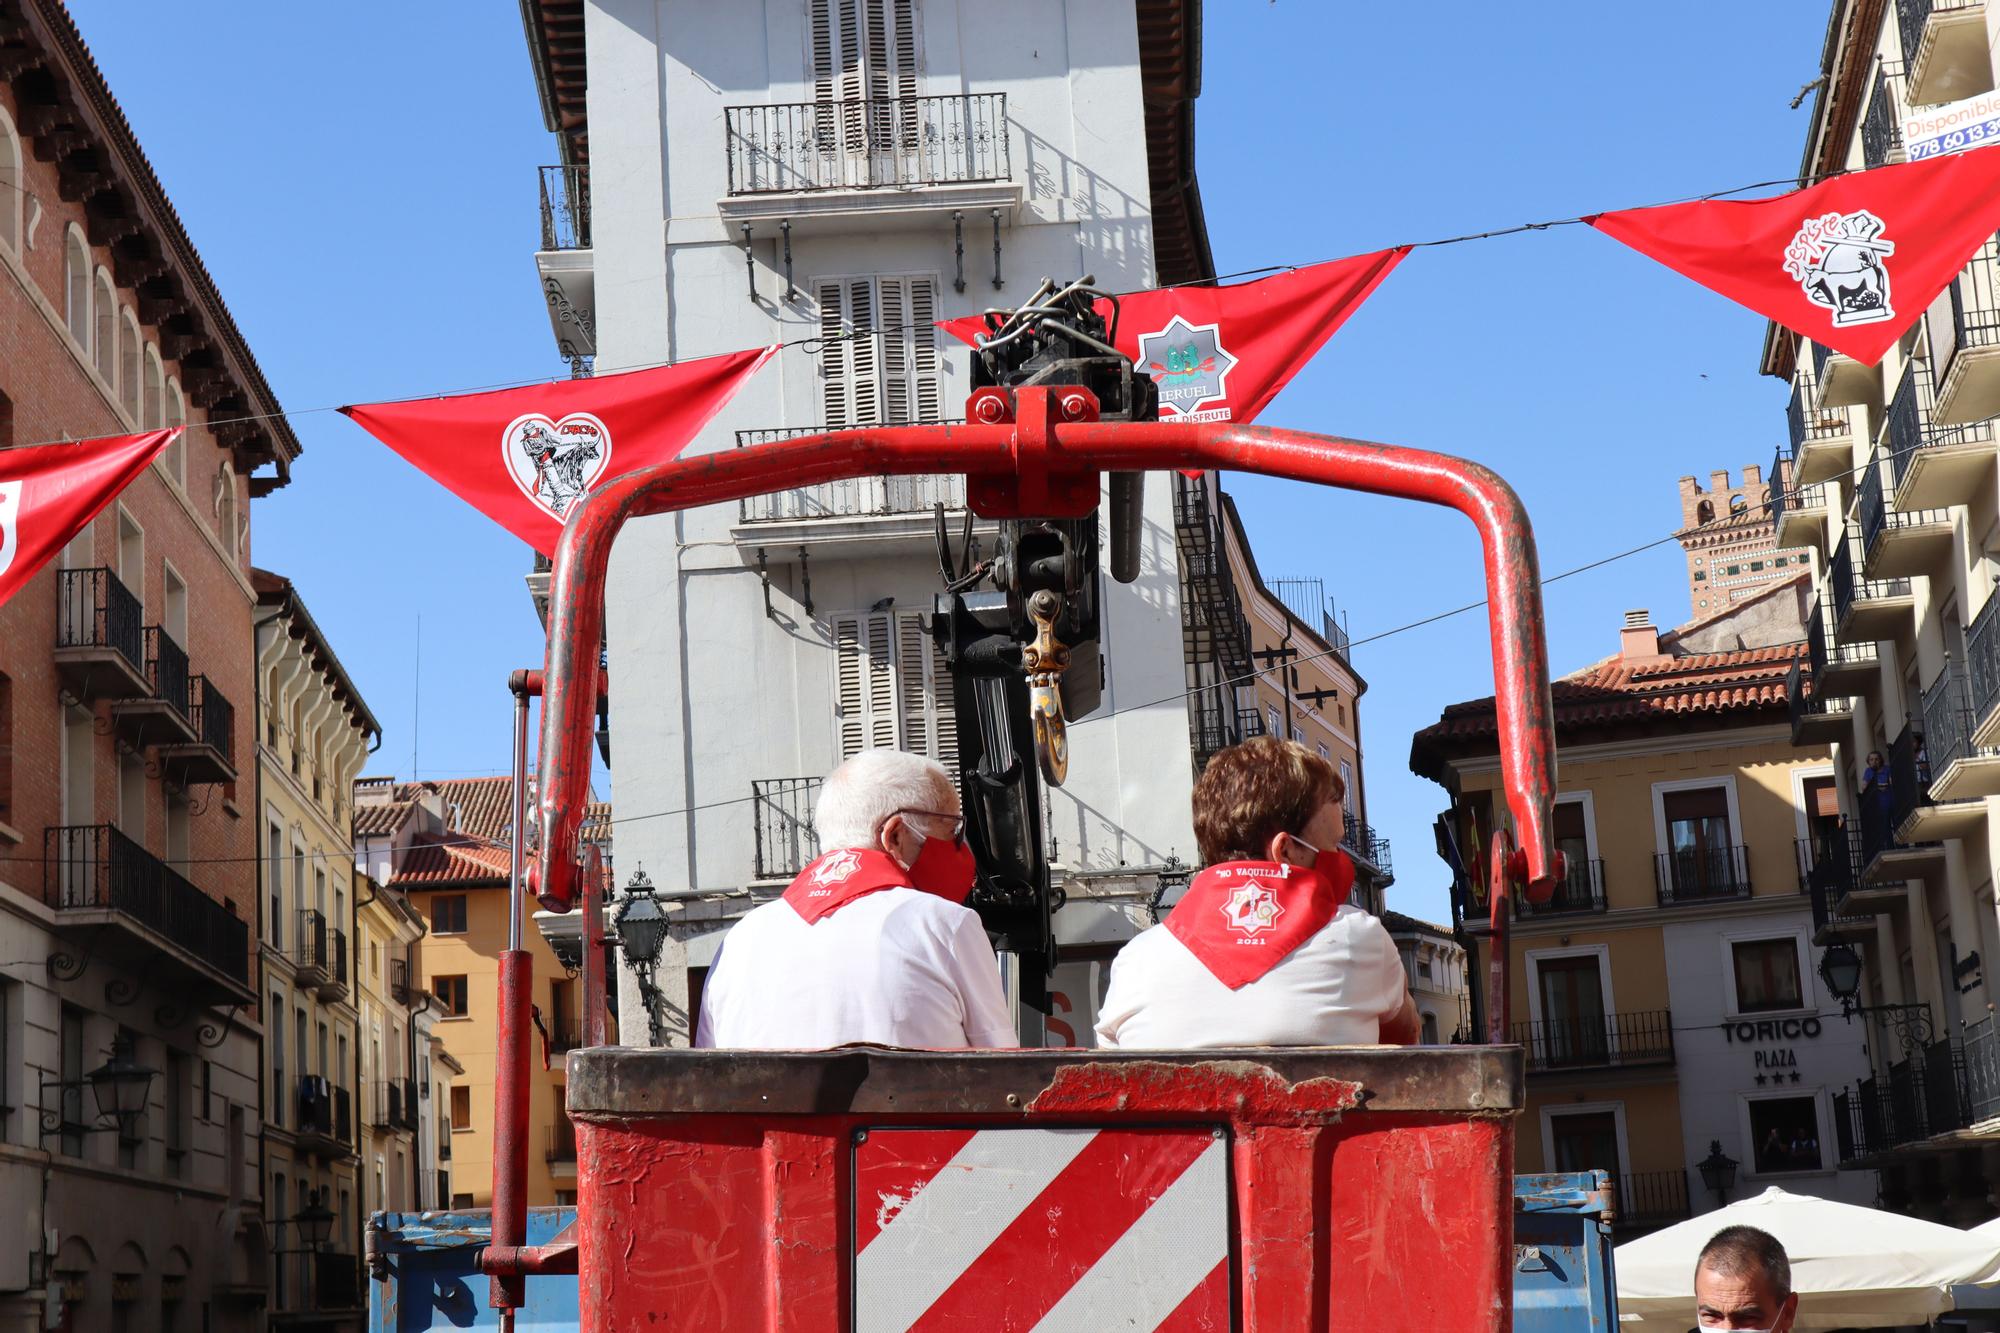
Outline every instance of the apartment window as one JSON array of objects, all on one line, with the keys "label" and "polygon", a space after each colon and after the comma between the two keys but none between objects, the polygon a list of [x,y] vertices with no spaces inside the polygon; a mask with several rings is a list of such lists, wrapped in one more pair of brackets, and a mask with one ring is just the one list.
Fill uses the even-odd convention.
[{"label": "apartment window", "polygon": [[1820,1170],[1824,1168],[1816,1096],[1753,1099],[1748,1102],[1749,1117],[1755,1149],[1755,1172],[1765,1174]]},{"label": "apartment window", "polygon": [[[314,872],[314,905],[316,909],[324,912],[327,905],[327,881],[324,869],[316,866]],[[336,927],[340,924],[337,914],[332,923]]]},{"label": "apartment window", "polygon": [[1266,734],[1275,738],[1282,737],[1283,733],[1279,709],[1274,705],[1267,705],[1266,714]]},{"label": "apartment window", "polygon": [[1301,745],[1306,744],[1306,737],[1302,727],[1294,725],[1291,731],[1291,737],[1292,741]]},{"label": "apartment window", "polygon": [[188,1172],[189,1122],[190,1103],[192,1099],[191,1066],[187,1057],[179,1052],[170,1050],[165,1059],[163,1098],[165,1105],[164,1143],[166,1172],[171,1178],[185,1180]]},{"label": "apartment window", "polygon": [[60,1080],[65,1086],[61,1089],[62,1151],[66,1156],[79,1157],[83,1155],[83,1135],[78,1132],[83,1126],[83,1055],[85,1015],[80,1008],[66,1004],[61,1007],[59,1020]]},{"label": "apartment window", "polygon": [[453,1086],[450,1090],[450,1116],[449,1125],[452,1130],[469,1130],[472,1126],[471,1093],[469,1086]]},{"label": "apartment window", "polygon": [[283,877],[283,838],[281,826],[273,821],[269,826],[269,859],[268,872],[270,905],[268,926],[272,946],[280,951],[284,948],[282,883]]},{"label": "apartment window", "polygon": [[1419,954],[1417,958],[1416,973],[1419,979],[1428,980],[1433,980],[1433,968],[1431,960],[1427,955]]},{"label": "apartment window", "polygon": [[461,934],[467,930],[467,894],[439,894],[433,896],[431,904],[432,932],[436,934]]},{"label": "apartment window", "polygon": [[136,842],[143,843],[146,837],[145,800],[147,788],[145,759],[134,753],[120,752],[117,759],[118,771],[118,829]]},{"label": "apartment window", "polygon": [[[184,397],[176,379],[169,376],[165,382],[164,409],[164,425],[169,428],[185,427],[187,423]],[[164,455],[164,462],[168,472],[175,483],[185,489],[185,433],[170,444]]]},{"label": "apartment window", "polygon": [[1542,1020],[1529,1058],[1542,1060],[1551,1066],[1603,1064],[1608,1057],[1608,1029],[1601,958],[1595,953],[1533,959]]},{"label": "apartment window", "polygon": [[301,1077],[312,1072],[309,1066],[308,1023],[306,1011],[302,1005],[295,1009],[296,1034],[297,1042],[295,1049]]},{"label": "apartment window", "polygon": [[1797,940],[1788,936],[1780,938],[1736,941],[1731,944],[1737,1011],[1742,1013],[1803,1008],[1803,999]]},{"label": "apartment window", "polygon": [[578,1193],[574,1190],[559,1190],[554,1191],[555,1206],[562,1207],[575,1207]]},{"label": "apartment window", "polygon": [[1422,1045],[1437,1045],[1439,1041],[1438,1023],[1435,1014],[1425,1013],[1421,1015],[1420,1028],[1420,1039]]},{"label": "apartment window", "polygon": [[467,1016],[467,978],[463,975],[449,976],[437,976],[432,979],[432,988],[439,1000],[443,1013],[450,1017]]},{"label": "apartment window", "polygon": [[292,865],[291,884],[293,900],[302,908],[306,905],[305,884],[305,873],[306,859],[303,847],[295,845],[292,852]]},{"label": "apartment window", "polygon": [[1324,761],[1331,763],[1331,753],[1329,747],[1323,743],[1316,746],[1318,756]]},{"label": "apartment window", "polygon": [[474,1206],[473,1195],[469,1193],[461,1192],[450,1195],[451,1200],[450,1207],[454,1209],[469,1209]]},{"label": "apartment window", "polygon": [[1693,579],[1698,582],[1705,581],[1707,576],[1705,571],[1697,569],[1693,574]]},{"label": "apartment window", "polygon": [[837,654],[835,714],[842,759],[869,748],[899,748],[935,758],[956,776],[958,762],[953,682],[935,645],[914,611],[835,615],[830,623]]},{"label": "apartment window", "polygon": [[[117,1133],[119,1165],[131,1171],[138,1168],[140,1150],[147,1137],[146,1117],[143,1113],[131,1124],[129,1134],[122,1125]],[[118,1031],[118,1039],[139,1059],[137,1034],[121,1025]]]},{"label": "apartment window", "polygon": [[164,423],[164,375],[157,350],[149,346],[145,350],[140,419],[141,428],[145,430],[159,429]]},{"label": "apartment window", "polygon": [[1667,883],[1675,899],[1736,895],[1744,890],[1743,877],[1734,845],[1730,790],[1725,784],[1716,784],[1658,790],[1659,812],[1665,843]]},{"label": "apartment window", "polygon": [[824,345],[820,367],[825,425],[830,429],[864,424],[934,422],[942,417],[942,382],[935,321],[935,279],[922,276],[869,276],[821,279],[814,285]]},{"label": "apartment window", "polygon": [[1549,1120],[1551,1145],[1554,1151],[1551,1169],[1560,1172],[1604,1170],[1616,1177],[1622,1169],[1618,1140],[1616,1111],[1608,1110],[1550,1113]]},{"label": "apartment window", "polygon": [[122,317],[119,345],[119,375],[118,386],[120,401],[130,419],[136,422],[140,418],[141,402],[141,341],[138,325],[128,310]]},{"label": "apartment window", "polygon": [[283,1128],[285,1121],[286,1059],[282,993],[273,990],[271,997],[272,1092],[267,1102],[268,1113],[273,1124]]},{"label": "apartment window", "polygon": [[[287,1249],[286,1219],[292,1214],[287,1201],[287,1180],[282,1174],[273,1174],[272,1183],[271,1216],[274,1220],[275,1249],[282,1252]],[[289,1265],[282,1253],[275,1267],[275,1280],[274,1302],[277,1309],[287,1309],[286,1276]]]},{"label": "apartment window", "polygon": [[94,367],[107,385],[115,385],[117,336],[115,298],[108,272],[100,267],[96,274],[91,305],[92,335],[90,343]]},{"label": "apartment window", "polygon": [[73,339],[88,354],[91,329],[90,306],[90,264],[88,252],[81,232],[72,226],[66,235],[65,254],[66,325]]}]

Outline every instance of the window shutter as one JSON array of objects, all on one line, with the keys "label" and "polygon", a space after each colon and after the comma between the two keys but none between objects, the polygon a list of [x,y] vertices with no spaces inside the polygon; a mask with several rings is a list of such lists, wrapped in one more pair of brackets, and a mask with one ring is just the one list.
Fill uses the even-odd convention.
[{"label": "window shutter", "polygon": [[842,760],[865,749],[895,747],[897,726],[891,617],[886,614],[835,616],[832,626],[837,657],[836,724]]},{"label": "window shutter", "polygon": [[837,429],[853,424],[852,344],[843,337],[849,331],[845,316],[845,286],[839,282],[821,282],[816,285],[816,300],[820,311],[821,367],[824,424],[829,429]]},{"label": "window shutter", "polygon": [[851,371],[850,424],[876,424],[882,422],[880,398],[880,363],[883,336],[877,329],[876,295],[872,279],[856,278],[847,283],[847,332],[871,330],[866,336],[852,338],[846,343]]},{"label": "window shutter", "polygon": [[916,420],[911,414],[911,349],[914,332],[911,328],[910,297],[911,279],[884,277],[879,279],[879,300],[882,405],[883,421],[900,424]]},{"label": "window shutter", "polygon": [[936,422],[942,419],[942,390],[935,318],[936,295],[934,281],[929,278],[908,278],[910,313],[907,334],[909,342],[911,393],[914,415],[907,419],[918,422]]},{"label": "window shutter", "polygon": [[913,611],[896,614],[897,649],[897,687],[903,734],[903,748],[939,760],[956,780],[959,770],[953,682],[940,651],[924,627],[922,617]]}]

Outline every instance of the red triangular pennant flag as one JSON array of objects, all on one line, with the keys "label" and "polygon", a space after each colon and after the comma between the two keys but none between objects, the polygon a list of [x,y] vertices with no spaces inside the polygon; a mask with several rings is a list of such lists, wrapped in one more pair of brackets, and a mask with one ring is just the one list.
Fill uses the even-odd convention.
[{"label": "red triangular pennant flag", "polygon": [[2000,230],[2000,152],[1981,150],[1850,173],[1769,200],[1707,201],[1605,213],[1586,220],[1597,229],[1711,289],[1825,346],[1871,366],[1915,322],[1985,241]]},{"label": "red triangular pennant flag", "polygon": [[[1260,280],[1224,287],[1188,286],[1150,290],[1119,297],[1114,345],[1161,386],[1161,420],[1180,419],[1250,423],[1407,255],[1408,247],[1397,248],[1318,264]],[[944,321],[940,326],[970,345],[987,330],[983,315]],[[1114,316],[1110,302],[1098,301],[1099,312],[1109,321]]]},{"label": "red triangular pennant flag", "polygon": [[131,435],[0,450],[0,603],[4,603],[16,592],[141,473],[181,432],[179,427]]},{"label": "red triangular pennant flag", "polygon": [[420,470],[545,555],[553,555],[567,513],[576,500],[605,478],[674,459],[777,349],[773,346],[678,363],[670,366],[485,393],[347,406],[339,409]]}]

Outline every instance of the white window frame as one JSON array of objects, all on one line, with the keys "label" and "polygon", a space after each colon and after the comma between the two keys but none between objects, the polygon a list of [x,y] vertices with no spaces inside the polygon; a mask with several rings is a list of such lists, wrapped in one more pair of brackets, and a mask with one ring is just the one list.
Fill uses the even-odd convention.
[{"label": "white window frame", "polygon": [[1596,827],[1593,792],[1589,789],[1580,789],[1572,792],[1558,792],[1553,803],[1559,805],[1567,803],[1580,804],[1583,808],[1583,817],[1585,828],[1586,856],[1593,863],[1601,858]]},{"label": "white window frame", "polygon": [[1554,1120],[1557,1116],[1612,1113],[1615,1121],[1615,1132],[1620,1160],[1612,1174],[1615,1178],[1634,1174],[1628,1138],[1625,1104],[1621,1101],[1547,1103],[1540,1107],[1539,1118],[1544,1171],[1553,1172],[1557,1170],[1554,1151]]},{"label": "white window frame", "polygon": [[1594,956],[1597,960],[1607,1022],[1606,1047],[1613,1063],[1617,1060],[1619,1041],[1612,1019],[1620,1012],[1616,1005],[1608,944],[1599,943],[1579,946],[1562,946],[1524,951],[1523,958],[1529,992],[1529,1010],[1531,1022],[1539,1026],[1543,1021],[1539,972],[1542,961]]},{"label": "white window frame", "polygon": [[[822,287],[838,284],[842,291],[841,321],[843,330],[864,327],[856,321],[848,302],[847,285],[864,282],[870,285],[871,310],[867,326],[881,326],[883,282],[929,283],[933,316],[938,315],[943,284],[939,272],[918,271],[816,274],[805,286],[814,299],[815,317],[823,321],[824,312],[819,303]],[[888,409],[890,376],[887,372],[888,336],[886,331],[873,339],[874,419],[885,424],[903,424]],[[936,383],[936,414],[944,417],[948,374],[944,350],[934,327],[929,330]],[[814,357],[815,413],[829,430],[839,424],[828,420],[826,385],[830,376],[825,351]],[[913,364],[908,373],[908,422],[923,422],[923,411],[919,406],[918,374]],[[856,424],[861,416],[850,401],[847,424]],[[850,357],[859,338],[844,344]]]},{"label": "white window frame", "polygon": [[[1805,923],[1789,926],[1772,923],[1760,927],[1747,926],[1720,934],[1717,943],[1721,956],[1722,974],[1727,983],[1723,1006],[1724,1018],[1733,1022],[1751,1022],[1768,1019],[1817,1014],[1820,1007],[1815,975],[1810,969],[1809,927]],[[1740,991],[1737,982],[1733,947],[1737,942],[1791,939],[1796,947],[1800,981],[1801,1005],[1795,1009],[1742,1011],[1738,1008]]]},{"label": "white window frame", "polygon": [[[1740,1140],[1744,1150],[1741,1166],[1744,1175],[1751,1180],[1803,1179],[1834,1175],[1839,1170],[1837,1140],[1830,1138],[1828,1132],[1833,1124],[1829,1094],[1823,1085],[1808,1086],[1803,1083],[1769,1090],[1739,1091],[1736,1098]],[[1811,1100],[1815,1108],[1817,1140],[1819,1144],[1822,1165],[1819,1169],[1760,1173],[1756,1168],[1756,1144],[1750,1114],[1750,1102],[1770,1100]]]},{"label": "white window frame", "polygon": [[[1837,798],[1842,795],[1834,766],[1829,764],[1799,766],[1791,771],[1791,787],[1796,826],[1796,837],[1803,842],[1811,837],[1810,822],[1813,813],[1807,807],[1806,784],[1809,780],[1817,778],[1835,779],[1834,788]],[[1845,804],[1843,799],[1842,806],[1845,815]]]},{"label": "white window frame", "polygon": [[1732,846],[1742,845],[1745,832],[1740,814],[1735,773],[1652,783],[1651,789],[1652,814],[1656,844],[1656,855],[1670,852],[1672,848],[1667,835],[1667,823],[1664,817],[1664,795],[1671,792],[1721,787],[1725,792]]}]

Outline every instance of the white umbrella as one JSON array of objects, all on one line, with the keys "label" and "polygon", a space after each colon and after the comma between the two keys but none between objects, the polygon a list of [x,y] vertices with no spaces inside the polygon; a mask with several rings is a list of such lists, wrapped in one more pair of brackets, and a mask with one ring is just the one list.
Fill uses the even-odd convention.
[{"label": "white umbrella", "polygon": [[1776,1237],[1788,1252],[1794,1290],[1801,1294],[1797,1328],[1814,1329],[1920,1324],[1952,1308],[1951,1285],[2000,1277],[2000,1237],[1984,1236],[1872,1209],[1771,1188],[1762,1194],[1615,1248],[1615,1266],[1621,1322],[1641,1333],[1680,1333],[1694,1326],[1693,1278],[1697,1254],[1715,1233],[1731,1225],[1751,1225]]}]

